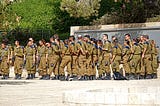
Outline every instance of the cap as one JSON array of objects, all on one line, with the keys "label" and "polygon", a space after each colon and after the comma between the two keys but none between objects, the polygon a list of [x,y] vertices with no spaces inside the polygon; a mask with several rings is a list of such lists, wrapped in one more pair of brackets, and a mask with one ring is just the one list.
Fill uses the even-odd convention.
[{"label": "cap", "polygon": [[78,35],[78,38],[81,38],[82,36],[83,35]]}]

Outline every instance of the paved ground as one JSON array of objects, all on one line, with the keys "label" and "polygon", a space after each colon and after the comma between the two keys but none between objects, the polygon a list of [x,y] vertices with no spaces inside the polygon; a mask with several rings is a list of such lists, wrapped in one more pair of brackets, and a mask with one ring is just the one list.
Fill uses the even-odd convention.
[{"label": "paved ground", "polygon": [[44,106],[64,106],[66,105],[62,103],[63,99],[63,92],[70,90],[89,89],[100,89],[108,87],[135,86],[141,87],[148,86],[160,86],[160,80],[158,79],[154,80],[149,80],[129,81],[77,81],[79,82],[74,81],[68,82],[64,81],[55,81],[49,80],[45,81],[37,80],[11,80],[3,81],[5,80],[0,80],[0,106]]},{"label": "paved ground", "polygon": [[62,97],[64,91],[82,89],[101,89],[109,86],[112,87],[131,86],[143,86],[141,87],[148,86],[160,86],[160,80],[151,80],[131,81],[87,81],[71,82],[51,81],[38,81],[40,80],[18,81],[13,80],[11,81],[2,81],[1,79],[0,84],[0,106],[36,106],[34,105],[41,106],[65,106],[62,102],[63,98]]}]

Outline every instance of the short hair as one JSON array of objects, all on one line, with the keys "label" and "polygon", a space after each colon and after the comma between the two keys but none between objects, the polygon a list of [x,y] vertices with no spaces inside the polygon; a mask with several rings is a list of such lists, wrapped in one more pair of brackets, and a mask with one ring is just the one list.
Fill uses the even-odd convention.
[{"label": "short hair", "polygon": [[128,33],[126,34],[124,35],[126,36],[130,36],[128,37],[132,36]]},{"label": "short hair", "polygon": [[108,34],[102,34],[105,36],[108,38]]},{"label": "short hair", "polygon": [[90,35],[85,35],[84,37],[88,38],[89,39],[90,39]]}]

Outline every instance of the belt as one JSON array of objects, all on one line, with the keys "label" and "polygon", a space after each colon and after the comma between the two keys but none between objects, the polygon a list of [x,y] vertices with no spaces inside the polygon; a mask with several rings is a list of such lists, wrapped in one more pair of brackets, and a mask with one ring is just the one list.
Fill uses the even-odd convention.
[{"label": "belt", "polygon": [[142,55],[140,54],[133,54],[136,55]]}]

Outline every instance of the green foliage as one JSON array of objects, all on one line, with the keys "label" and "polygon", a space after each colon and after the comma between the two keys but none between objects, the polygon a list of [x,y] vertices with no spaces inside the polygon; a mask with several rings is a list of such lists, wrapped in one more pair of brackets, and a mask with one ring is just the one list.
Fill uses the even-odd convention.
[{"label": "green foliage", "polygon": [[51,5],[49,5],[49,2],[53,0],[24,0],[21,2],[15,3],[10,6],[10,10],[15,13],[19,17],[21,17],[20,22],[18,26],[18,27],[22,28],[39,29],[50,29],[51,31],[51,27],[50,20],[51,20],[53,15],[52,16],[52,12],[53,10]]},{"label": "green foliage", "polygon": [[77,18],[81,17],[86,18],[90,18],[92,16],[96,16],[98,15],[98,11],[100,7],[100,1],[102,0],[76,0],[78,1],[74,0],[62,0],[61,5],[61,10],[66,11],[70,14],[71,17],[77,17]]}]

